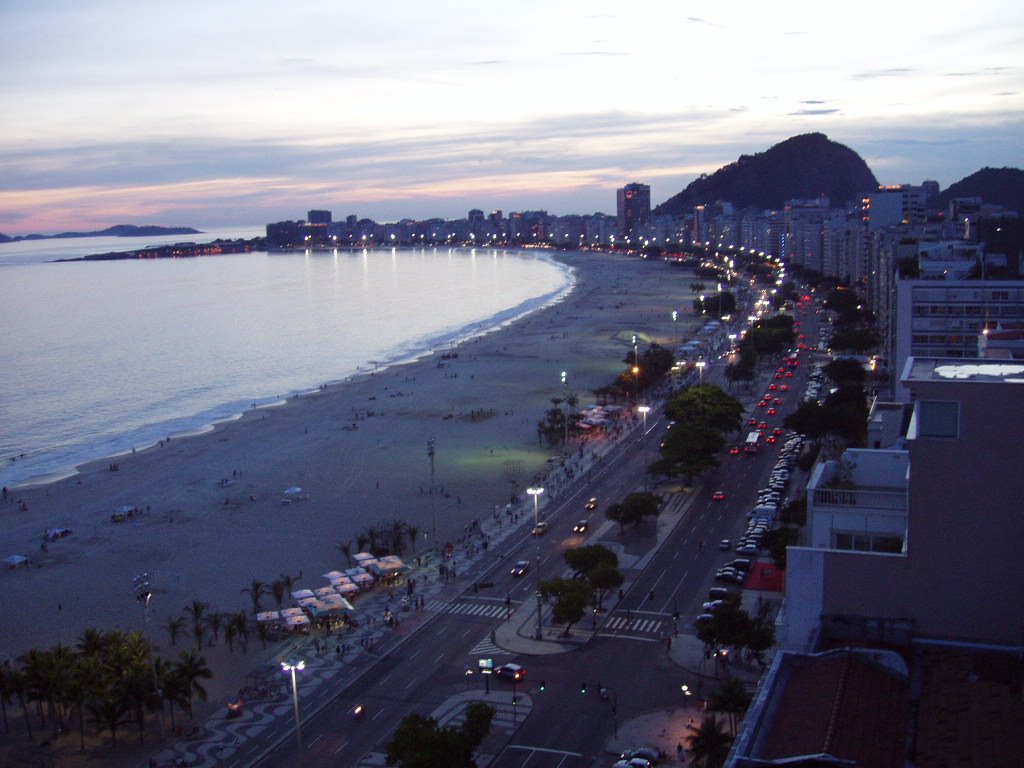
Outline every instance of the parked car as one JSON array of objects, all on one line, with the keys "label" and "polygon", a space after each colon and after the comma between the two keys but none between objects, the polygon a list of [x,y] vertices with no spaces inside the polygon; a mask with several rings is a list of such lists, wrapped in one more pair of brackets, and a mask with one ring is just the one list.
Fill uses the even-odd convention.
[{"label": "parked car", "polygon": [[620,755],[620,760],[627,760],[635,758],[641,758],[655,764],[662,756],[656,748],[649,746],[635,746],[623,750]]},{"label": "parked car", "polygon": [[728,551],[731,546],[731,539],[722,539],[719,543],[719,551]]}]

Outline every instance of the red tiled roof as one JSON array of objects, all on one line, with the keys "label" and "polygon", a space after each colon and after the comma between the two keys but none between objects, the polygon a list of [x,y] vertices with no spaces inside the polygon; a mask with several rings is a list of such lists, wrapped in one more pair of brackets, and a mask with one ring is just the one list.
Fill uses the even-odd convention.
[{"label": "red tiled roof", "polygon": [[905,762],[908,715],[909,684],[907,680],[860,654],[840,652],[816,657],[793,657],[769,732],[757,757],[768,761],[790,757],[826,754],[853,761],[865,768],[902,768]]}]

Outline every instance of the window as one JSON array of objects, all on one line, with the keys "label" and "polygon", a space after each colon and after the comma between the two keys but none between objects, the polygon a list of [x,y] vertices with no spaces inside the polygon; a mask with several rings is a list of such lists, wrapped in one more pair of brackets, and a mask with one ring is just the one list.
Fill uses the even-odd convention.
[{"label": "window", "polygon": [[917,406],[918,414],[918,437],[949,437],[956,438],[959,434],[959,403],[942,401],[919,401]]}]

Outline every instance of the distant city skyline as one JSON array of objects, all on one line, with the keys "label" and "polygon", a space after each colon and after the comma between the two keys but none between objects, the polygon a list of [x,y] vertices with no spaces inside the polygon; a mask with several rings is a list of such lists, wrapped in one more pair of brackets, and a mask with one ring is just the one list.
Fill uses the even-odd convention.
[{"label": "distant city skyline", "polygon": [[1024,167],[1024,63],[1019,42],[1024,12],[1017,3],[983,0],[969,7],[944,1],[926,6],[868,1],[848,9],[802,0],[777,6],[729,1],[697,10],[678,2],[626,6],[613,2],[417,3],[399,0],[373,6],[312,0],[290,5],[199,0],[148,5],[116,0],[79,4],[43,0],[0,6],[0,93],[7,115],[0,128],[0,232],[12,235],[146,223],[204,228],[250,226],[316,208],[381,220],[465,217],[470,209],[547,210],[553,214],[616,213],[616,190],[635,180],[651,186],[651,205],[661,203],[697,177],[798,134],[818,131],[860,153],[882,184],[938,181],[943,188],[985,166]]}]

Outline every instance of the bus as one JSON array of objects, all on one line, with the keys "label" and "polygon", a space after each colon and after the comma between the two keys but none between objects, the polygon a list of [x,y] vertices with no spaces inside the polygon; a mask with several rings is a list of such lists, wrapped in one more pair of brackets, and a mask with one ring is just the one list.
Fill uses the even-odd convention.
[{"label": "bus", "polygon": [[761,434],[758,430],[754,432],[750,432],[744,444],[744,451],[749,454],[756,454],[758,451]]}]

